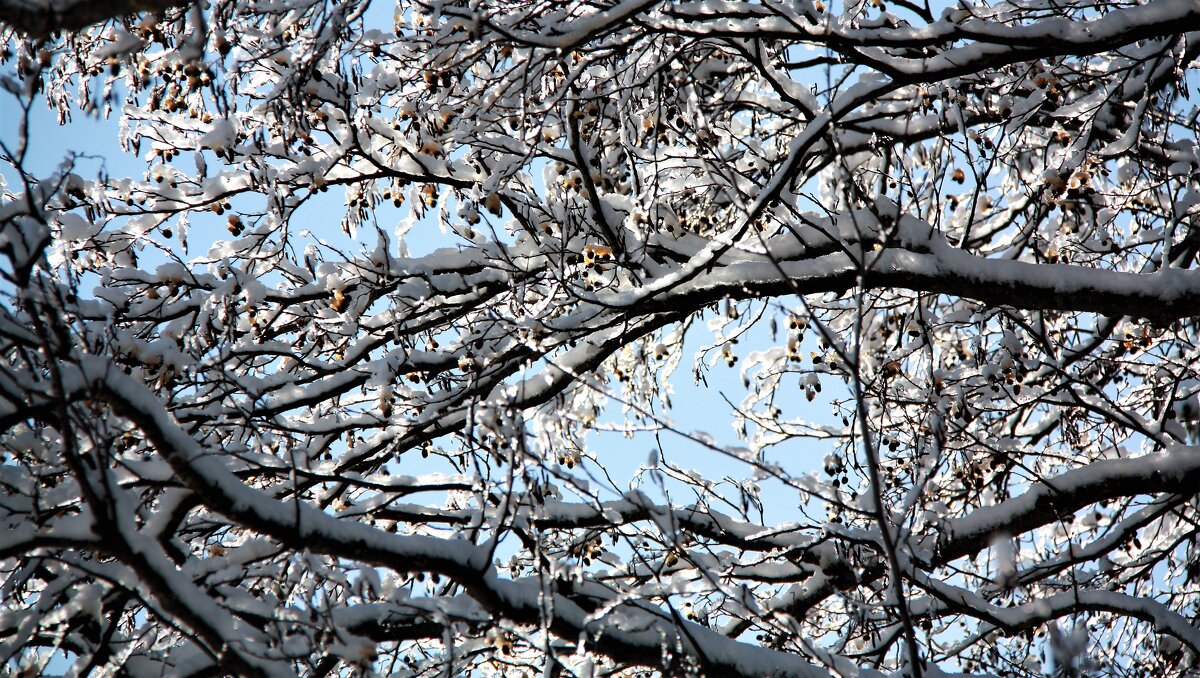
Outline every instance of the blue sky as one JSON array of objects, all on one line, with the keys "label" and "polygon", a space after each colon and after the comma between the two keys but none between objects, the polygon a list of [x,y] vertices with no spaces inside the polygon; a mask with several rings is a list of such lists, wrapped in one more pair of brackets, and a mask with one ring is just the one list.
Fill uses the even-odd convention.
[{"label": "blue sky", "polygon": [[[107,120],[78,113],[62,127],[40,97],[30,112],[31,144],[27,169],[40,176],[48,176],[74,153],[79,154],[74,172],[89,177],[103,171],[117,177],[143,174],[146,162],[119,149],[117,117]],[[730,407],[725,399],[737,404],[744,396],[740,366],[728,367],[720,360],[705,371],[706,386],[694,383],[690,359],[697,349],[714,341],[711,334],[699,323],[688,333],[687,353],[673,378],[673,409],[667,414],[678,431],[707,433],[719,445],[744,445],[734,434]],[[622,433],[598,430],[589,435],[589,447],[600,452],[600,463],[618,483],[632,478],[638,467],[646,463],[649,451],[661,445],[668,458],[716,480],[725,477],[748,478],[752,472],[745,464],[730,459],[669,430],[658,436],[641,432],[628,437]],[[319,202],[299,213],[304,223],[292,226],[310,228],[316,238],[327,238],[342,246],[373,248],[376,236],[366,229],[359,233],[359,246],[349,243],[338,227],[342,206],[340,191],[331,191]],[[818,468],[829,448],[815,442],[792,442],[771,451],[771,458],[793,472]],[[413,255],[452,245],[454,236],[442,234],[432,219],[427,217],[410,232],[406,240]],[[797,497],[776,482],[768,481],[761,483],[768,509],[768,521],[793,519]],[[7,142],[14,142],[21,111],[10,96],[0,97],[0,131]],[[824,423],[833,422],[827,403],[829,390],[804,410],[808,417]],[[737,348],[740,356],[767,345],[766,332],[757,327]],[[398,222],[403,212],[389,206],[378,215],[381,225]],[[620,417],[620,407],[615,405],[599,424],[616,425]],[[204,252],[208,244],[197,234],[192,237],[192,255]],[[690,504],[692,496],[679,496],[678,486],[671,499]],[[803,391],[798,386],[788,390],[788,397],[803,398]],[[3,170],[8,181],[15,179],[10,167]],[[142,265],[153,265],[153,258],[143,258]]]},{"label": "blue sky", "polygon": [[[614,499],[635,484],[652,499],[682,506],[696,502],[694,489],[675,481],[655,482],[650,474],[639,474],[653,451],[659,449],[672,463],[718,482],[727,477],[737,480],[751,478],[752,468],[675,432],[639,432],[629,436],[611,429],[622,429],[621,407],[615,403],[602,417],[585,442],[596,458],[583,466],[593,479],[590,487],[604,499]],[[31,144],[26,169],[35,175],[47,178],[75,154],[79,154],[74,171],[89,178],[103,172],[116,177],[142,175],[146,162],[120,150],[117,119],[105,120],[78,114],[67,125],[59,126],[56,116],[40,98],[31,111]],[[703,432],[717,445],[744,446],[734,433],[729,402],[738,403],[747,394],[741,378],[741,363],[729,368],[722,359],[706,360],[703,372],[707,386],[693,382],[692,360],[697,350],[716,341],[702,322],[696,322],[686,338],[684,358],[673,377],[673,408],[664,414],[676,430],[685,434]],[[829,450],[826,445],[794,440],[770,451],[768,458],[793,473],[818,469]],[[797,493],[770,479],[756,483],[761,491],[766,525],[799,519]],[[338,225],[343,202],[340,191],[332,191],[300,215],[312,224],[315,237],[327,236],[347,245]],[[442,234],[432,219],[425,219],[410,233],[408,244],[414,254],[452,245],[454,236]],[[0,95],[0,134],[7,143],[15,143],[21,112],[11,97]],[[797,385],[787,391],[786,398],[802,404],[813,420],[832,422],[827,402],[831,388],[813,404],[803,400],[803,390]],[[428,461],[407,454],[397,470],[407,474],[445,470]],[[761,323],[739,344],[739,355],[770,345]],[[740,496],[732,484],[721,484],[716,490],[736,506]],[[395,223],[404,215],[389,206],[380,216],[381,223]],[[374,248],[375,235],[368,229],[360,231],[360,246]],[[192,254],[203,253],[209,244],[195,235]],[[503,560],[518,544],[511,539],[496,554]],[[54,674],[68,667],[57,658],[46,668]],[[154,255],[148,250],[140,265],[154,268]],[[16,177],[7,165],[1,170],[11,187]],[[712,508],[731,514],[730,507],[711,501]],[[615,481],[615,488],[604,490],[606,477]],[[785,404],[791,416],[799,413]],[[576,499],[564,491],[566,501]]]}]

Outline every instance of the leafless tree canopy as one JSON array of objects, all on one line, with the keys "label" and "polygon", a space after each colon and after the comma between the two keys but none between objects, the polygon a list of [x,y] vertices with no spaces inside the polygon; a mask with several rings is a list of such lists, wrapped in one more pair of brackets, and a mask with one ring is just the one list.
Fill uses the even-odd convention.
[{"label": "leafless tree canopy", "polygon": [[[434,4],[315,0],[89,3],[2,0],[3,188],[0,221],[0,673],[142,676],[497,675],[522,676],[1179,675],[1200,654],[1200,327],[1200,163],[1195,102],[1200,8],[1194,0],[968,0],[943,8],[908,0],[595,0],[451,0]],[[128,157],[71,156],[53,173],[34,171],[31,119],[107,116]],[[673,396],[725,379],[705,413],[672,410]]]}]

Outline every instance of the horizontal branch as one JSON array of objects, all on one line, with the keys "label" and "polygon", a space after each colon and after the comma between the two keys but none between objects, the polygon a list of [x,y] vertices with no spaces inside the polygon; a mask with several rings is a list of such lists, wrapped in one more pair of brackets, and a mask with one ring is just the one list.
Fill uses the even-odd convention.
[{"label": "horizontal branch", "polygon": [[[1146,40],[1178,35],[1200,26],[1200,8],[1187,0],[1161,0],[1112,11],[1085,21],[1062,16],[1045,17],[1020,26],[972,16],[964,9],[956,22],[947,17],[924,26],[901,25],[861,27],[819,15],[810,16],[807,23],[790,16],[780,16],[768,6],[737,2],[693,3],[672,6],[666,14],[677,20],[663,25],[670,32],[711,37],[752,37],[817,43],[864,61],[900,80],[930,82],[1038,58],[1066,55],[1084,56],[1101,53]],[[932,55],[917,57],[906,56],[920,48],[937,49]],[[940,47],[965,42],[958,47]]]},{"label": "horizontal branch", "polygon": [[142,12],[159,12],[172,8],[190,5],[192,0],[0,0],[0,22],[5,23],[34,38],[47,38],[57,31],[74,31],[108,20]]},{"label": "horizontal branch", "polygon": [[[1121,272],[1066,264],[1039,264],[978,256],[952,246],[926,224],[924,236],[907,242],[909,248],[891,247],[860,261],[843,251],[807,259],[795,254],[782,254],[779,261],[771,261],[770,255],[759,255],[759,261],[737,261],[719,266],[648,300],[635,294],[600,297],[603,303],[637,309],[643,313],[699,307],[726,298],[752,298],[827,292],[844,292],[859,284],[868,289],[892,288],[956,296],[994,306],[1041,310],[1091,312],[1111,316],[1141,318],[1163,323],[1200,314],[1200,270],[1168,269],[1146,274]],[[797,251],[795,239],[790,235],[768,242],[768,253],[777,248],[785,253]],[[860,248],[854,239],[845,244],[847,248]]]}]

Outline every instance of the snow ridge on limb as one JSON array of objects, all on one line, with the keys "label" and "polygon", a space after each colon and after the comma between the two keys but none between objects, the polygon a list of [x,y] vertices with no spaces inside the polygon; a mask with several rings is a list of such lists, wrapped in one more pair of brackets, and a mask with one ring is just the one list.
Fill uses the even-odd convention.
[{"label": "snow ridge on limb", "polygon": [[838,249],[858,246],[883,232],[876,211],[860,210],[820,221],[831,227],[838,219],[852,218],[863,234],[853,233],[843,241],[835,242],[820,228],[808,228],[766,239],[762,246],[770,255],[761,254],[758,247],[725,248],[716,243],[704,244],[693,256],[705,265],[692,264],[677,277],[664,278],[658,287],[666,291],[644,299],[641,291],[598,294],[598,300],[609,306],[628,306],[647,311],[669,310],[720,299],[770,297],[790,292],[844,292],[857,283],[871,289],[904,289],[950,295],[994,305],[1037,310],[1079,311],[1150,319],[1159,323],[1195,316],[1200,305],[1200,270],[1169,268],[1151,273],[1122,272],[1070,264],[1052,266],[979,255],[952,246],[929,223],[903,214],[894,235],[896,245],[868,258]]}]

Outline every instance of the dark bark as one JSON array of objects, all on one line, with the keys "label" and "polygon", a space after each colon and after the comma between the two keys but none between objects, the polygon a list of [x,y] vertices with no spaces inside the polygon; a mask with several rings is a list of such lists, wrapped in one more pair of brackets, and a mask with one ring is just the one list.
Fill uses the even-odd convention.
[{"label": "dark bark", "polygon": [[18,31],[32,38],[44,39],[59,31],[76,31],[115,18],[143,12],[160,12],[168,9],[190,5],[190,0],[0,0],[0,23],[10,25]]}]

